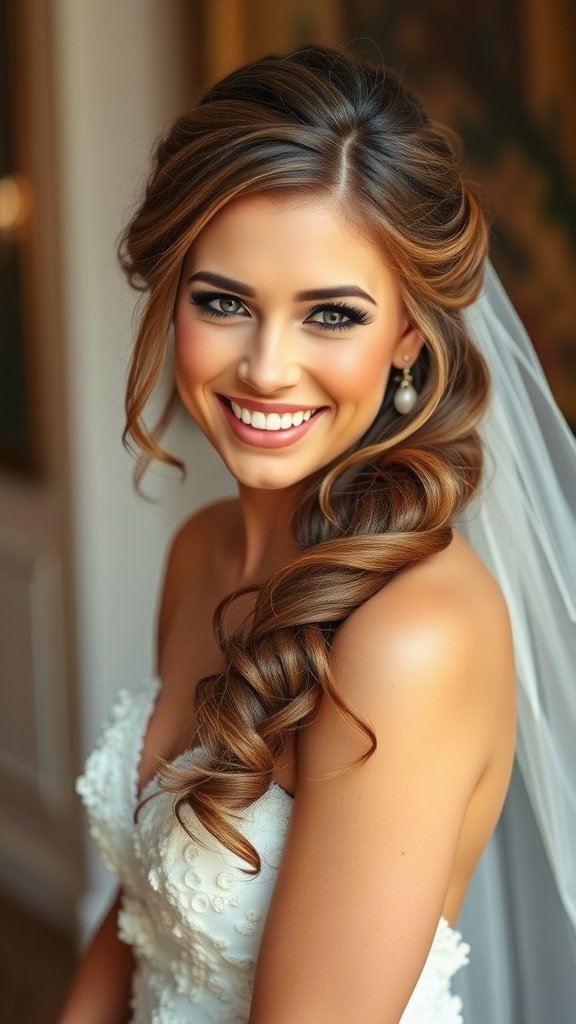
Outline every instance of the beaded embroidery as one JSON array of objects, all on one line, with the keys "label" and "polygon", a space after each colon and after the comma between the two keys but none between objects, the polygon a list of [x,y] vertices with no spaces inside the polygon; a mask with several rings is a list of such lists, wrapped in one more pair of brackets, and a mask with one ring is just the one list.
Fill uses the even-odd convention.
[{"label": "beaded embroidery", "polygon": [[[173,795],[159,791],[141,806],[135,822],[133,818],[137,800],[138,768],[147,725],[160,688],[159,680],[151,677],[134,695],[122,689],[97,745],[76,785],[86,807],[91,831],[107,867],[118,874],[124,890],[118,921],[120,939],[133,946],[136,962],[132,1000],[133,1024],[219,1024],[247,1024],[255,966],[265,918],[278,868],[292,806],[292,799],[275,783],[243,813],[240,828],[261,855],[262,872],[254,878],[242,871],[243,862],[215,840],[197,821],[191,829],[198,841],[191,839],[172,814]],[[468,961],[468,947],[446,921],[441,920],[428,958],[400,1024],[461,1024],[461,1001],[450,992],[450,977]],[[154,781],[146,790],[146,796],[157,787]]]}]

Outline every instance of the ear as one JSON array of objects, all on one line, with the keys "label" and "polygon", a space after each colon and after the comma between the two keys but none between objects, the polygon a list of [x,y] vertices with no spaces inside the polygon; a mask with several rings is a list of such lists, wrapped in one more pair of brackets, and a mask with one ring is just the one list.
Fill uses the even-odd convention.
[{"label": "ear", "polygon": [[394,347],[392,359],[392,365],[397,368],[411,367],[416,361],[418,357],[425,340],[414,326],[408,323],[404,331]]}]

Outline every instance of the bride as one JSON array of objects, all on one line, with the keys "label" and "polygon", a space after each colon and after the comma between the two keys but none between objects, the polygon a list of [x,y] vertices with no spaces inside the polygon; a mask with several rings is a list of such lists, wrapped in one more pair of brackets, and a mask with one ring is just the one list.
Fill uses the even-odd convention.
[{"label": "bride", "polygon": [[82,958],[60,1022],[327,1024],[455,1024],[463,1018],[450,981],[470,951],[454,927],[471,876],[496,824],[509,782],[515,743],[515,673],[509,613],[498,584],[455,524],[482,485],[483,449],[477,430],[491,395],[488,373],[463,313],[480,294],[486,265],[487,227],[478,200],[459,169],[456,145],[447,130],[431,122],[394,74],[325,48],[309,47],[243,67],[212,88],[160,141],[144,199],[123,236],[122,263],[132,283],[147,292],[128,381],[126,439],[141,455],[140,470],[153,458],[181,466],[146,426],[142,415],[165,366],[170,333],[174,344],[173,392],[164,423],[178,398],[238,482],[238,498],[203,509],[183,523],[168,553],[159,617],[157,674],[136,691],[123,692],[78,785],[106,863],[119,876],[120,892]]}]

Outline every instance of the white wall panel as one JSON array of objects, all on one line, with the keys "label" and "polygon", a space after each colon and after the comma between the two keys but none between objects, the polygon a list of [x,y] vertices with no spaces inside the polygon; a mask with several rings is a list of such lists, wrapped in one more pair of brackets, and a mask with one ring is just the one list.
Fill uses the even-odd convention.
[{"label": "white wall panel", "polygon": [[81,873],[72,842],[71,750],[65,686],[66,674],[62,575],[57,551],[44,548],[29,533],[4,530],[0,544],[0,793],[0,883],[38,912],[61,924],[70,926]]}]

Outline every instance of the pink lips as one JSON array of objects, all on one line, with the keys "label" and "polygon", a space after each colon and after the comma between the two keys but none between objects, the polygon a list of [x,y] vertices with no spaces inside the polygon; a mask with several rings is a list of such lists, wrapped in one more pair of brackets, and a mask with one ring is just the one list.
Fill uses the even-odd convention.
[{"label": "pink lips", "polygon": [[[244,423],[235,416],[228,403],[231,400],[222,396],[218,396],[225,417],[231,429],[238,439],[245,443],[255,447],[273,449],[286,447],[296,442],[306,434],[314,425],[325,409],[318,409],[318,412],[300,425],[291,427],[284,430],[272,431],[255,428]],[[291,405],[279,403],[266,403],[232,397],[234,402],[252,411],[260,411],[265,414],[276,412],[280,414],[288,412],[292,413],[317,408],[316,406]]]}]

